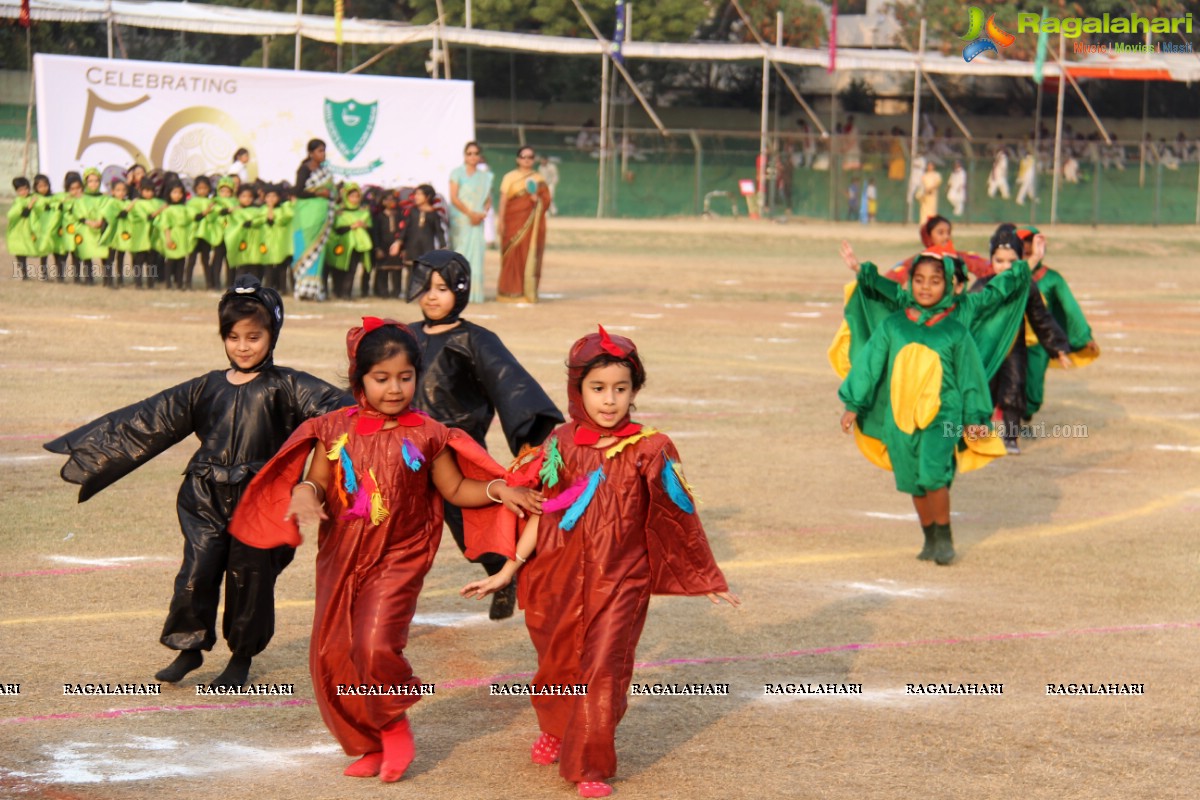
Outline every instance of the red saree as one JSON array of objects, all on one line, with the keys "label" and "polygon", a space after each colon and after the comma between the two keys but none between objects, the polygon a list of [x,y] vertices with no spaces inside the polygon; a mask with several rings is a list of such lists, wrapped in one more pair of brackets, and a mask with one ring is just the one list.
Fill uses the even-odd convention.
[{"label": "red saree", "polygon": [[535,171],[523,176],[515,170],[504,176],[499,192],[506,199],[501,244],[501,268],[498,287],[499,298],[522,299],[536,303],[541,275],[546,236],[545,217],[550,204],[550,191],[543,177]]}]

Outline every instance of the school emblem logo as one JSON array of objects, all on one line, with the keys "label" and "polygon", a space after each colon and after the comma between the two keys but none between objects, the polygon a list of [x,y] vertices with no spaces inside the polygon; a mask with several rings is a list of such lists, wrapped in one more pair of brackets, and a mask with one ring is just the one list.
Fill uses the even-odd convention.
[{"label": "school emblem logo", "polygon": [[324,112],[327,131],[337,148],[348,161],[352,161],[363,149],[369,140],[378,116],[378,102],[367,104],[351,99],[343,102],[334,102],[326,98]]},{"label": "school emblem logo", "polygon": [[987,50],[998,54],[998,47],[1009,47],[1015,40],[1015,36],[1001,29],[995,22],[995,14],[990,15],[984,25],[984,11],[978,7],[971,6],[968,11],[968,31],[966,35],[960,38],[970,42],[964,47],[963,56],[965,61],[969,62]]}]

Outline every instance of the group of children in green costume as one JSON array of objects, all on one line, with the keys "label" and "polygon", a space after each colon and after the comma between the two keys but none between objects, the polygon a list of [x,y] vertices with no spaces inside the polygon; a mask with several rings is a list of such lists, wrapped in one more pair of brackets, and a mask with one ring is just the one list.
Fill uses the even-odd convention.
[{"label": "group of children in green costume", "polygon": [[[140,288],[163,284],[169,288],[191,289],[197,263],[201,265],[206,290],[228,288],[236,274],[251,273],[266,286],[286,293],[293,252],[292,220],[294,208],[283,187],[254,183],[238,185],[234,177],[196,177],[189,190],[174,173],[148,177],[143,169],[135,166],[124,180],[111,180],[108,194],[101,192],[101,172],[94,168],[66,174],[62,191],[52,195],[49,177],[38,174],[31,182],[22,176],[12,181],[17,196],[7,215],[7,247],[14,260],[14,276],[120,287],[128,280]],[[349,297],[355,270],[371,271],[373,218],[357,184],[344,184],[326,248],[326,278],[332,281],[336,296]]]},{"label": "group of children in green costume", "polygon": [[[829,352],[830,362],[843,381],[838,394],[845,410],[840,423],[844,433],[853,433],[861,452],[873,463],[894,473],[897,490],[911,495],[925,538],[918,558],[946,566],[956,557],[950,523],[950,487],[956,474],[984,466],[996,457],[1019,454],[1021,423],[1028,423],[1044,402],[1044,373],[1051,362],[1067,367],[1086,364],[1100,355],[1081,309],[1061,275],[1044,264],[1045,238],[1035,229],[1002,224],[991,239],[990,261],[962,257],[950,239],[950,223],[939,216],[922,228],[923,252],[885,276],[871,262],[859,263],[850,244],[843,242],[840,256],[857,277],[845,290],[844,319]],[[968,264],[980,279],[968,293]]]}]

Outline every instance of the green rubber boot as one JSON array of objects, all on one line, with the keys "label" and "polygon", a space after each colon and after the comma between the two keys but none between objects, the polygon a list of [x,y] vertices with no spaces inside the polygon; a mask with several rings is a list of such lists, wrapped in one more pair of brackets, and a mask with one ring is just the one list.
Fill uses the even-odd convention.
[{"label": "green rubber boot", "polygon": [[926,561],[933,560],[934,556],[934,534],[935,524],[921,526],[924,533],[924,545],[917,557],[919,560]]},{"label": "green rubber boot", "polygon": [[956,555],[953,545],[950,524],[935,524],[933,534],[934,538],[933,559],[937,565],[948,565],[952,562]]}]

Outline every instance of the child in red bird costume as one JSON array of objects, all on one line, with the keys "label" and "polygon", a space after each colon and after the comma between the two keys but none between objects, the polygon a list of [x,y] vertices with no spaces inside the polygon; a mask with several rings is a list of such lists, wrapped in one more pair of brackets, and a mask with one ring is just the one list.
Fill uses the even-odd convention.
[{"label": "child in red bird costume", "polygon": [[[406,711],[421,698],[421,683],[403,653],[424,577],[433,563],[443,528],[443,498],[464,510],[469,542],[479,526],[492,527],[502,504],[516,517],[539,513],[541,493],[505,484],[503,470],[469,436],[410,409],[421,364],[418,342],[408,327],[390,320],[367,318],[347,335],[350,385],[358,405],[312,419],[301,425],[250,485],[230,527],[234,536],[255,548],[300,543],[297,527],[319,525],[314,626],[310,646],[310,668],[316,699],[324,721],[347,754],[363,756],[344,771],[349,776],[399,781],[415,754]],[[312,466],[302,474],[310,453]]]},{"label": "child in red bird costume", "polygon": [[645,381],[645,370],[632,340],[608,334],[602,329],[575,342],[567,358],[570,421],[556,429],[538,451],[518,465],[510,483],[540,484],[547,496],[541,517],[531,517],[514,549],[512,541],[492,544],[491,551],[512,556],[498,575],[466,585],[461,594],[479,598],[506,586],[520,568],[519,598],[539,661],[533,686],[587,684],[586,695],[535,695],[532,700],[542,731],[530,754],[537,765],[558,762],[561,776],[575,783],[580,797],[605,797],[613,791],[607,780],[616,773],[615,729],[626,711],[637,644],[645,623],[651,594],[707,596],[712,602],[739,605],[714,560],[672,441],[664,434],[630,420],[631,405]]}]

